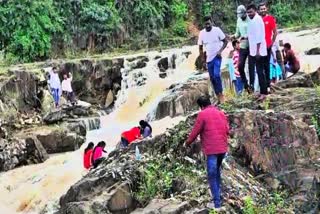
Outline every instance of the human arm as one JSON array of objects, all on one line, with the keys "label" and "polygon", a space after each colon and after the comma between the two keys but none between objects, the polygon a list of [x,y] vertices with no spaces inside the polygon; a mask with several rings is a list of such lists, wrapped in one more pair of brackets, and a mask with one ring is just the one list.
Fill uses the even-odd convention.
[{"label": "human arm", "polygon": [[73,78],[73,77],[71,72],[69,72],[69,78],[71,82]]},{"label": "human arm", "polygon": [[186,145],[189,145],[194,142],[194,141],[200,133],[201,132],[203,128],[204,122],[200,114],[201,113],[199,113],[196,120],[195,124],[186,142]]},{"label": "human arm", "polygon": [[218,32],[220,40],[224,43],[223,44],[221,48],[218,52],[217,55],[219,56],[220,54],[220,57],[223,51],[227,46],[228,42],[226,37],[225,35],[220,28],[218,28]]},{"label": "human arm", "polygon": [[263,21],[261,17],[257,18],[254,20],[255,30],[256,33],[255,38],[255,42],[257,50],[256,52],[256,56],[259,57],[260,57],[260,53],[261,43],[265,42],[265,26]]},{"label": "human arm", "polygon": [[275,18],[271,19],[273,20],[272,22],[273,30],[272,43],[273,45],[276,40],[278,33],[277,29],[276,20]]}]

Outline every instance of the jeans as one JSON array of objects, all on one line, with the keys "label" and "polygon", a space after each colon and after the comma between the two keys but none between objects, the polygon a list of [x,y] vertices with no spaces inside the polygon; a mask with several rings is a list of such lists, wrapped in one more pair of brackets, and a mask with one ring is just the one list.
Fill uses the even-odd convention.
[{"label": "jeans", "polygon": [[268,60],[267,56],[262,56],[258,57],[252,57],[255,61],[256,69],[258,77],[260,89],[260,94],[267,95],[268,93],[267,87],[268,88],[267,84],[267,80],[268,78],[270,82],[270,77],[267,78],[266,76],[267,70],[266,71],[267,66],[270,70],[269,60],[268,62],[267,58]]},{"label": "jeans", "polygon": [[222,60],[221,56],[216,56],[213,60],[207,63],[208,70],[210,78],[212,84],[216,95],[222,94],[223,90],[221,76],[221,64]]},{"label": "jeans", "polygon": [[234,81],[235,89],[236,89],[236,93],[237,95],[241,94],[241,91],[242,93],[244,86],[243,88],[243,83],[241,77],[236,77],[236,80]]},{"label": "jeans", "polygon": [[51,89],[54,100],[56,107],[59,105],[59,100],[60,98],[59,93],[59,89],[55,89],[53,88]]},{"label": "jeans", "polygon": [[244,87],[246,90],[249,86],[245,71],[245,63],[247,58],[248,58],[249,70],[249,75],[250,87],[253,88],[254,86],[255,74],[254,61],[251,56],[250,58],[249,51],[249,49],[243,49],[241,48],[239,52],[239,62],[238,69],[242,80],[244,85]]},{"label": "jeans", "polygon": [[124,148],[128,147],[129,143],[128,140],[122,137],[121,138],[121,147]]},{"label": "jeans", "polygon": [[211,192],[213,199],[214,205],[215,203],[215,208],[220,208],[221,206],[221,194],[220,190],[221,182],[221,165],[223,160],[225,156],[225,153],[221,154],[213,155],[208,155],[207,158],[207,166],[208,180]]},{"label": "jeans", "polygon": [[270,76],[270,65],[269,65],[271,57],[271,51],[272,51],[271,47],[269,48],[267,48],[267,57],[268,65],[263,65],[267,67],[265,67],[266,81],[267,87],[270,87],[270,81],[271,83]]}]

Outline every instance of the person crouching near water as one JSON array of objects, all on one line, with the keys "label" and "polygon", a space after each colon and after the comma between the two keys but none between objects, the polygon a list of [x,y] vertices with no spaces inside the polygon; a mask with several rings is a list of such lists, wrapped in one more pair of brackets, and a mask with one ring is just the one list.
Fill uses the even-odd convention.
[{"label": "person crouching near water", "polygon": [[95,168],[104,160],[106,159],[103,157],[103,153],[107,153],[108,152],[104,150],[104,149],[106,145],[107,144],[103,141],[100,141],[94,149],[92,153],[92,162],[93,168]]},{"label": "person crouching near water", "polygon": [[143,120],[142,119],[139,123],[140,127],[140,132],[143,138],[152,137],[152,129],[151,125],[147,122]]},{"label": "person crouching near water", "polygon": [[122,133],[121,136],[121,147],[123,148],[128,147],[128,145],[135,141],[139,139],[142,139],[141,132],[141,128],[139,127],[133,127],[133,128],[129,130]]},{"label": "person crouching near water", "polygon": [[87,147],[84,151],[83,162],[85,170],[86,168],[87,170],[91,168],[92,164],[92,154],[94,146],[94,143],[92,142],[90,142]]},{"label": "person crouching near water", "polygon": [[74,94],[71,83],[72,81],[72,74],[70,73],[66,74],[63,75],[62,87],[62,91],[63,93],[66,97],[68,102],[70,102],[73,106],[75,103],[74,98]]},{"label": "person crouching near water", "polygon": [[202,149],[207,159],[207,168],[208,180],[211,192],[212,198],[213,196],[212,202],[208,203],[208,208],[212,209],[216,208],[217,212],[221,207],[221,195],[220,191],[221,179],[221,173],[220,169],[224,158],[228,150],[228,142],[229,128],[228,121],[226,115],[215,107],[211,105],[209,97],[201,96],[197,101],[197,103],[201,109],[197,117],[195,124],[189,137],[184,145],[186,147],[193,143],[200,133]]}]

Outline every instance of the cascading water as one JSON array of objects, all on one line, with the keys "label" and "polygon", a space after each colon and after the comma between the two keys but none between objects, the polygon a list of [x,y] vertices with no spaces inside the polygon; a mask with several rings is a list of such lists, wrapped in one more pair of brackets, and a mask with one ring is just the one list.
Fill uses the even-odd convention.
[{"label": "cascading water", "polygon": [[[125,67],[122,71],[123,75],[122,88],[118,95],[115,105],[115,110],[110,114],[105,116],[101,116],[101,128],[87,132],[87,142],[91,141],[95,143],[102,140],[108,143],[106,150],[109,152],[114,149],[120,138],[121,132],[134,126],[138,125],[139,120],[146,118],[149,112],[149,117],[152,118],[152,113],[160,99],[164,95],[166,90],[171,84],[184,81],[194,72],[194,64],[197,53],[197,47],[187,47],[182,49],[176,49],[164,51],[160,53],[156,52],[151,52],[147,54],[140,54],[148,57],[147,65],[143,68],[139,69],[130,69],[130,62],[126,61]],[[73,152],[51,156],[48,160],[41,164],[26,166],[6,172],[0,174],[0,207],[1,213],[38,213],[46,206],[47,213],[53,213],[59,198],[67,191],[69,187],[80,179],[87,172],[83,169],[82,162],[82,155],[85,145],[80,149]],[[165,118],[160,121],[153,121],[152,123],[154,136],[161,133],[178,122],[183,118],[179,117],[174,119],[169,118]],[[169,64],[169,68],[166,72],[167,77],[163,79],[159,77],[158,61],[164,57],[168,57]],[[188,56],[184,52],[191,52],[192,54]]]}]

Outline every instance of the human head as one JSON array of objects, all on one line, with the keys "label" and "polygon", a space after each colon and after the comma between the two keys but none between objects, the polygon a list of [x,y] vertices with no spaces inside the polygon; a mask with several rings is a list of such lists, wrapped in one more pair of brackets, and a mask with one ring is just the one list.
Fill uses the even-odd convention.
[{"label": "human head", "polygon": [[239,5],[237,9],[237,17],[243,19],[241,20],[245,20],[247,17],[246,9],[244,5]]},{"label": "human head", "polygon": [[52,70],[55,74],[57,71],[57,67],[54,66],[52,69]]},{"label": "human head", "polygon": [[256,6],[254,5],[256,4],[251,3],[253,4],[249,4],[247,7],[247,14],[251,20],[252,19],[253,19],[256,14],[257,10]]},{"label": "human head", "polygon": [[232,45],[235,50],[239,50],[240,48],[240,42],[238,40],[234,40],[233,42],[232,40]]},{"label": "human head", "polygon": [[146,121],[142,120],[139,122],[140,127],[144,129],[147,125],[148,123]]},{"label": "human head", "polygon": [[291,44],[289,43],[285,43],[284,46],[284,50],[286,51],[291,50]]},{"label": "human head", "polygon": [[94,143],[92,142],[90,142],[85,150],[85,154],[88,150],[93,149],[94,145]]},{"label": "human head", "polygon": [[68,77],[68,75],[67,74],[63,74],[63,79],[67,79]]},{"label": "human head", "polygon": [[210,32],[212,28],[212,23],[213,25],[212,20],[212,18],[210,16],[206,16],[204,19],[204,26],[207,32]]},{"label": "human head", "polygon": [[97,147],[102,147],[103,149],[106,145],[107,144],[103,141],[100,141],[97,145]]},{"label": "human head", "polygon": [[198,106],[202,109],[212,104],[211,103],[211,102],[208,96],[202,96],[198,98],[197,101]]},{"label": "human head", "polygon": [[263,3],[260,3],[258,8],[259,10],[259,14],[263,17],[267,15],[268,11],[267,5],[266,2],[261,2]]}]

